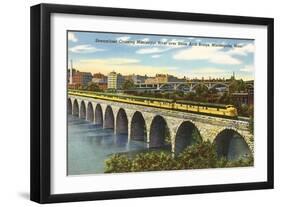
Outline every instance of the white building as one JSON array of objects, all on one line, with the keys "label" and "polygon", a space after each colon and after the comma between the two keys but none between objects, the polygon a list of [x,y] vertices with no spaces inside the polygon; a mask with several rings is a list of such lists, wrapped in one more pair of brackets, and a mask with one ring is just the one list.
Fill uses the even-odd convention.
[{"label": "white building", "polygon": [[117,75],[117,73],[113,71],[109,73],[108,76],[108,89],[121,89],[122,85],[124,81],[124,77],[119,73]]}]

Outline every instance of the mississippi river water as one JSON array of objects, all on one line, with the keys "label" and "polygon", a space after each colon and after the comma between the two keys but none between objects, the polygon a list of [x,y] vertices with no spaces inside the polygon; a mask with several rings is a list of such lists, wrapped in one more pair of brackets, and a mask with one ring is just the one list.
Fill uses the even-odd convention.
[{"label": "mississippi river water", "polygon": [[146,143],[141,141],[136,141],[132,140],[128,143],[128,135],[115,135],[112,129],[104,129],[100,126],[95,125],[88,121],[79,119],[79,118],[68,114],[68,147],[67,151],[68,155],[68,175],[77,175],[86,174],[103,173],[105,165],[104,162],[109,156],[116,153],[140,151],[145,151],[148,147]]}]

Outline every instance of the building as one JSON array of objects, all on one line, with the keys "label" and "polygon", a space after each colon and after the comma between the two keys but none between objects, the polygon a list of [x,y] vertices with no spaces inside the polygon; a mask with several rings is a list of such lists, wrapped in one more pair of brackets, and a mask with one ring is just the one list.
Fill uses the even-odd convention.
[{"label": "building", "polygon": [[93,74],[92,82],[97,83],[107,83],[107,77],[104,75],[100,73],[95,73],[97,74]]},{"label": "building", "polygon": [[72,70],[72,79],[71,76],[70,69],[68,69],[67,77],[68,81],[68,84],[72,86],[73,87],[82,85],[86,85],[90,82],[92,81],[92,74],[89,72],[81,72],[77,70],[73,69]]},{"label": "building", "polygon": [[145,80],[148,78],[146,74],[145,76],[139,75],[132,74],[124,76],[123,75],[124,79],[124,80],[128,80],[133,82],[135,84],[141,83],[145,83]]},{"label": "building", "polygon": [[247,84],[246,89],[245,91],[241,92],[236,92],[231,94],[236,101],[241,105],[244,104],[249,105],[249,106],[254,104],[254,81],[252,80],[244,82]]},{"label": "building", "polygon": [[108,89],[121,89],[125,79],[124,78],[119,72],[117,75],[117,73],[113,71],[109,73],[108,76],[107,85]]},{"label": "building", "polygon": [[155,77],[152,77],[148,78],[145,80],[145,84],[158,84],[158,82],[156,78]]},{"label": "building", "polygon": [[107,76],[104,75],[100,73],[95,73],[97,74],[93,74],[92,82],[96,84],[100,89],[105,90],[107,89]]},{"label": "building", "polygon": [[169,78],[168,74],[156,74],[155,78],[157,83],[166,83],[170,81],[168,80]]},{"label": "building", "polygon": [[148,77],[147,75],[141,76],[143,75],[137,75],[133,74],[133,78],[132,76],[133,80],[133,81],[136,85],[136,83],[144,83],[145,81]]},{"label": "building", "polygon": [[183,79],[180,79],[174,76],[166,74],[156,74],[156,76],[154,77],[145,79],[145,84],[157,84],[161,83],[176,82],[184,82],[187,80]]},{"label": "building", "polygon": [[249,94],[246,92],[236,92],[231,94],[234,99],[240,104],[238,105],[245,105],[243,104],[248,105],[249,103]]},{"label": "building", "polygon": [[77,71],[79,72],[74,73],[72,77],[72,84],[81,85],[86,85],[90,82],[92,81],[92,74],[88,72],[81,72]]}]

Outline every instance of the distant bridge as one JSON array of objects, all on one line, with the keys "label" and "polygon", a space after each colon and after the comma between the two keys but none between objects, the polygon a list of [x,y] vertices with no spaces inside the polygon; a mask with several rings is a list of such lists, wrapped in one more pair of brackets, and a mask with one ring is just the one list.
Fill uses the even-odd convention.
[{"label": "distant bridge", "polygon": [[[205,81],[200,80],[196,81],[192,81],[178,82],[156,83],[152,84],[139,83],[135,84],[135,85],[137,89],[152,90],[175,90],[188,91],[195,91],[195,90],[198,86],[202,86],[207,88],[209,90],[216,88],[224,88],[228,91],[231,84],[231,81],[227,80],[227,81],[222,80],[214,81]],[[253,87],[253,81],[249,81],[245,83],[248,84],[246,85]]]},{"label": "distant bridge", "polygon": [[213,142],[217,144],[219,154],[224,156],[228,155],[230,151],[237,156],[253,153],[253,136],[249,130],[249,123],[244,120],[236,120],[183,112],[179,112],[165,109],[161,109],[142,106],[102,100],[91,98],[87,98],[75,95],[69,95],[67,105],[68,113],[90,121],[105,128],[112,128],[116,134],[128,134],[128,142],[132,139],[139,140],[149,143],[149,147],[159,147],[163,146],[168,137],[172,153],[178,153],[191,143],[191,137],[194,132],[198,132],[202,140]]}]

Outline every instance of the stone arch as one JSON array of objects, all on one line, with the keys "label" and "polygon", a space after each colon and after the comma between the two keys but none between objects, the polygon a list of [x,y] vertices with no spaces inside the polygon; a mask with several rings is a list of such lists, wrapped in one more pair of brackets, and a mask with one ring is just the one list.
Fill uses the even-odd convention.
[{"label": "stone arch", "polygon": [[103,115],[102,108],[100,104],[97,104],[96,106],[94,116],[95,114],[95,124],[102,126],[103,126]]},{"label": "stone arch", "polygon": [[120,108],[117,114],[116,121],[116,133],[119,134],[128,134],[128,118],[126,113],[124,109],[122,108]]},{"label": "stone arch", "polygon": [[150,135],[149,133],[150,141],[150,147],[162,147],[166,145],[167,141],[171,139],[171,135],[169,130],[167,122],[162,116],[158,115],[156,115],[153,119],[150,128]]},{"label": "stone arch", "polygon": [[91,102],[89,102],[87,106],[87,120],[91,122],[95,121],[94,120],[94,113],[93,106]]},{"label": "stone arch", "polygon": [[173,88],[173,84],[169,83],[165,83],[158,88],[161,89],[162,89],[166,87],[171,88]]},{"label": "stone arch", "polygon": [[223,86],[227,88],[228,90],[229,85],[224,83],[217,83],[213,85],[209,88],[210,90],[215,88],[219,86]]},{"label": "stone arch", "polygon": [[75,99],[73,103],[73,115],[75,116],[79,116],[79,107],[77,99]]},{"label": "stone arch", "polygon": [[207,89],[209,89],[207,85],[202,83],[199,83],[195,84],[195,85],[191,87],[191,91],[194,91],[198,86],[202,86],[206,88]]},{"label": "stone arch", "polygon": [[189,84],[185,83],[181,83],[177,85],[176,88],[178,90],[182,88],[188,88],[188,90],[189,92],[191,88]]},{"label": "stone arch", "polygon": [[80,118],[82,119],[86,119],[86,106],[84,101],[81,101],[80,108]]},{"label": "stone arch", "polygon": [[198,129],[192,122],[188,121],[183,121],[179,126],[176,133],[175,140],[175,153],[177,154],[181,152],[187,147],[199,142],[202,142],[202,138]]},{"label": "stone arch", "polygon": [[72,103],[70,98],[68,98],[67,103],[67,112],[68,114],[72,114]]},{"label": "stone arch", "polygon": [[144,141],[147,139],[147,134],[146,123],[143,116],[141,112],[137,111],[133,114],[131,122],[131,139],[135,140],[139,140]]},{"label": "stone arch", "polygon": [[105,110],[104,123],[104,128],[114,129],[114,116],[113,111],[111,106],[107,106]]},{"label": "stone arch", "polygon": [[214,141],[216,145],[217,149],[217,153],[219,157],[224,157],[230,160],[236,160],[242,157],[250,155],[251,153],[250,149],[247,143],[242,135],[233,129],[225,129],[220,132],[217,135]]},{"label": "stone arch", "polygon": [[251,84],[246,84],[246,87],[249,88],[254,88],[254,85],[250,83]]}]

